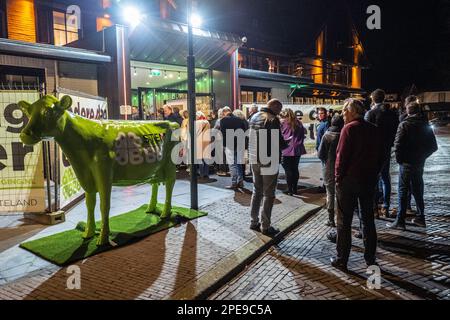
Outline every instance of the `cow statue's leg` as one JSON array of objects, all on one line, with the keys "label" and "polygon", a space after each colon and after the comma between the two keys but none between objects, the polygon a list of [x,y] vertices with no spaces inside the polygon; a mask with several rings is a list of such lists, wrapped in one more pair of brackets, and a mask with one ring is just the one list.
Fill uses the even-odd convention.
[{"label": "cow statue's leg", "polygon": [[92,238],[95,234],[96,225],[95,222],[95,213],[96,197],[96,193],[94,192],[90,192],[92,193],[85,192],[87,211],[88,209],[87,222],[87,223],[85,231],[83,234],[83,238],[88,239]]},{"label": "cow statue's leg", "polygon": [[155,213],[156,209],[157,202],[157,198],[159,185],[158,183],[153,183],[152,186],[152,190],[151,199],[146,211],[147,214]]},{"label": "cow statue's leg", "polygon": [[102,187],[99,191],[100,195],[100,208],[101,212],[102,224],[100,234],[96,244],[99,246],[104,245],[109,243],[109,235],[110,231],[109,224],[109,215],[111,198],[111,194],[112,184],[110,183]]},{"label": "cow statue's leg", "polygon": [[171,161],[170,163],[166,165],[165,173],[165,177],[166,195],[163,211],[161,215],[161,218],[169,218],[171,215],[171,211],[172,207],[171,204],[173,189],[175,184],[176,178],[176,167]]},{"label": "cow statue's leg", "polygon": [[112,164],[105,161],[99,161],[94,174],[95,183],[100,196],[100,207],[102,224],[99,237],[97,241],[97,246],[105,245],[109,243],[109,235],[110,231],[109,224],[109,215],[111,199],[112,183]]}]

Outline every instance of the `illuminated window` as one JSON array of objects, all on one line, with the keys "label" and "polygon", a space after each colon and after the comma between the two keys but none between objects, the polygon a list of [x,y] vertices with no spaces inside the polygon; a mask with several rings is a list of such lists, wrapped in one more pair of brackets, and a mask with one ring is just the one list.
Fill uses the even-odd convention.
[{"label": "illuminated window", "polygon": [[58,46],[62,46],[72,42],[78,40],[79,37],[78,32],[79,27],[79,23],[78,19],[76,15],[69,15],[63,12],[53,11],[53,20],[54,40],[54,44]]},{"label": "illuminated window", "polygon": [[253,103],[254,101],[254,97],[253,92],[249,91],[241,91],[241,102],[246,103]]}]

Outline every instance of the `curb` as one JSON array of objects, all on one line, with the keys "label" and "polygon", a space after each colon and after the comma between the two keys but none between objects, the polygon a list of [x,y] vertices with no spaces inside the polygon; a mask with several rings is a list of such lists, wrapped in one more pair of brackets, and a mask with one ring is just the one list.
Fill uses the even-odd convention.
[{"label": "curb", "polygon": [[296,209],[275,224],[280,229],[280,233],[273,238],[267,237],[259,233],[247,243],[237,250],[219,262],[217,266],[198,278],[187,282],[183,287],[166,299],[171,300],[204,300],[219,289],[243,270],[272,246],[282,241],[285,236],[313,215],[320,211],[322,207],[311,204],[304,203],[301,208]]}]

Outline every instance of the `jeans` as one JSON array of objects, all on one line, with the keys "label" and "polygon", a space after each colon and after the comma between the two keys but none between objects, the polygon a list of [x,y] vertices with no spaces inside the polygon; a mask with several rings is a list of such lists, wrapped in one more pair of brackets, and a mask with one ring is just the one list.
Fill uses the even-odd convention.
[{"label": "jeans", "polygon": [[273,205],[275,198],[275,194],[278,178],[278,172],[274,175],[261,175],[261,164],[252,164],[251,166],[253,174],[253,180],[254,184],[253,193],[251,201],[251,225],[254,226],[258,225],[259,221],[259,214],[262,201],[263,205],[261,216],[262,229],[266,230],[270,227],[271,223],[271,216]]},{"label": "jeans", "polygon": [[244,172],[242,164],[244,163],[244,156],[237,152],[233,150],[227,149],[225,149],[226,160],[228,164],[230,169],[230,173],[232,180],[232,185],[236,185],[240,183],[244,180]]},{"label": "jeans", "polygon": [[383,192],[383,207],[387,209],[391,208],[390,207],[391,187],[390,166],[391,161],[391,157],[389,155],[389,158],[385,163],[382,169],[381,173],[381,177]]},{"label": "jeans", "polygon": [[375,205],[374,209],[378,207],[378,199],[382,197],[383,199],[383,208],[389,210],[390,206],[391,189],[390,166],[391,158],[389,155],[389,157],[383,165],[382,169],[381,170],[379,182],[379,186],[378,190],[380,190],[380,195],[377,195],[375,201]]},{"label": "jeans", "polygon": [[397,222],[401,223],[405,223],[406,212],[408,205],[408,192],[409,190],[414,197],[417,209],[417,214],[420,218],[425,219],[424,212],[424,185],[423,178],[424,166],[413,166],[406,164],[400,164],[399,185],[399,211],[397,219]]},{"label": "jeans", "polygon": [[198,169],[200,177],[204,177],[207,178],[209,177],[209,165],[204,162],[206,161],[202,160],[202,164],[200,164],[198,165]]},{"label": "jeans", "polygon": [[336,244],[337,254],[337,259],[341,262],[347,264],[350,255],[352,238],[351,233],[352,220],[359,201],[359,212],[362,225],[362,232],[365,249],[364,254],[365,261],[369,264],[375,263],[375,258],[377,243],[377,236],[374,219],[373,208],[373,204],[375,185],[371,184],[362,183],[350,177],[346,177],[336,186],[337,202],[338,206],[337,215],[337,240]]},{"label": "jeans", "polygon": [[297,192],[299,176],[299,170],[298,165],[299,167],[300,156],[283,156],[282,161],[282,165],[285,171],[288,189],[288,191],[294,194],[298,193]]}]

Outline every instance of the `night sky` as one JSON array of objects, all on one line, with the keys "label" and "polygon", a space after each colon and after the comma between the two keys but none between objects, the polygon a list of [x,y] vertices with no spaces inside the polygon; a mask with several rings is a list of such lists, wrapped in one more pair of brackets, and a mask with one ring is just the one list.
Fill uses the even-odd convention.
[{"label": "night sky", "polygon": [[[249,38],[248,46],[290,54],[294,54],[311,49],[314,38],[322,25],[326,23],[333,28],[339,28],[353,22],[360,35],[365,51],[369,69],[363,73],[363,87],[369,91],[378,87],[384,88],[388,91],[401,93],[413,84],[420,90],[435,90],[450,89],[450,0],[403,1],[327,0],[199,0],[199,9],[204,17],[206,26],[214,29],[232,32],[241,35],[245,35]],[[368,16],[365,9],[372,4],[378,4],[381,9],[382,30],[367,30],[366,23]]]}]

